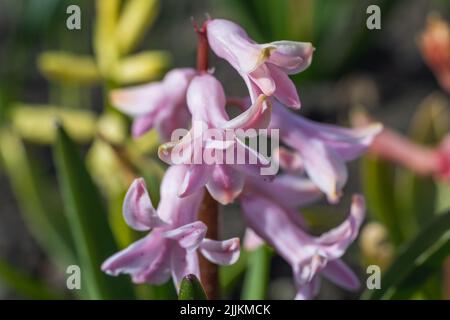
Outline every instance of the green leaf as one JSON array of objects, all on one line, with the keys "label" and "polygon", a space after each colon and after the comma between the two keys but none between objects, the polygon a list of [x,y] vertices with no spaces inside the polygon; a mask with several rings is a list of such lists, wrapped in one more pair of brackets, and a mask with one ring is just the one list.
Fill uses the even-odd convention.
[{"label": "green leaf", "polygon": [[36,279],[23,271],[3,260],[0,260],[0,281],[25,298],[33,299],[46,300],[50,300],[61,299],[65,297],[57,292],[46,284]]},{"label": "green leaf", "polygon": [[221,290],[221,295],[226,296],[230,294],[238,281],[242,278],[245,272],[247,266],[248,252],[244,250],[241,250],[240,256],[237,262],[231,265],[223,266],[219,266],[219,275]]},{"label": "green leaf", "polygon": [[396,245],[400,245],[403,240],[403,233],[402,226],[399,220],[398,214],[398,210],[396,202],[395,181],[395,169],[393,165],[389,163],[369,155],[363,158],[361,169],[362,182],[364,193],[366,197],[369,211],[376,219],[385,225],[388,230],[391,241]]},{"label": "green leaf", "polygon": [[242,294],[242,299],[247,300],[262,300],[266,298],[268,285],[269,281],[270,265],[272,254],[270,248],[265,245],[262,245],[250,253],[247,262],[247,269],[244,282]]},{"label": "green leaf", "polygon": [[195,275],[191,274],[190,274],[186,276],[185,276],[182,281],[180,286],[180,290],[178,298],[180,300],[207,300],[207,297],[205,292],[200,282]]},{"label": "green leaf", "polygon": [[32,160],[19,136],[11,130],[5,128],[0,133],[0,155],[3,161],[4,169],[7,174],[22,215],[28,227],[33,235],[51,258],[60,266],[64,266],[73,259],[74,253],[74,245],[68,233],[68,225],[57,200],[46,176],[42,174],[42,170],[37,157]]},{"label": "green leaf", "polygon": [[134,286],[137,298],[140,300],[172,300],[177,299],[177,294],[176,290],[172,281],[168,281],[161,285],[157,285],[139,284]]},{"label": "green leaf", "polygon": [[83,277],[85,292],[90,299],[116,299],[133,297],[133,290],[127,278],[115,278],[108,276],[100,270],[102,262],[118,250],[108,223],[107,214],[99,192],[87,170],[85,165],[74,144],[61,126],[57,131],[57,137],[54,150],[54,154],[60,186],[62,191],[66,212],[70,223],[70,227],[75,243],[77,254]]},{"label": "green leaf", "polygon": [[422,288],[426,281],[433,275],[440,271],[446,258],[447,258],[450,252],[450,212],[434,217],[434,220],[426,227],[410,242],[402,248],[397,257],[383,276],[381,280],[381,289],[375,290],[368,290],[363,294],[362,298],[369,299],[408,299],[415,293]]}]

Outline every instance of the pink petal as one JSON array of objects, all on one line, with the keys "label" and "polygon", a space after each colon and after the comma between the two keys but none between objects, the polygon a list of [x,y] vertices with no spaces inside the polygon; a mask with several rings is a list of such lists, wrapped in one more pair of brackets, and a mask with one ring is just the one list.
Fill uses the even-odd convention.
[{"label": "pink petal", "polygon": [[260,237],[275,248],[278,254],[282,256],[287,261],[293,265],[297,263],[297,258],[304,248],[301,247],[306,243],[307,239],[299,229],[297,224],[291,220],[291,215],[287,213],[285,208],[283,208],[272,200],[262,196],[251,193],[246,193],[241,196],[241,205],[247,225],[250,228]]},{"label": "pink petal", "polygon": [[166,221],[170,222],[172,225],[181,226],[185,224],[191,223],[197,220],[196,218],[204,193],[203,189],[200,190],[189,196],[181,198],[178,195],[179,185],[186,175],[187,169],[185,165],[180,165],[176,166],[172,166],[167,169],[161,184],[160,191],[161,198],[157,210],[160,217]]},{"label": "pink petal", "polygon": [[268,60],[269,63],[272,63],[283,69],[283,71],[289,74],[293,74],[298,73],[304,70],[310,66],[312,59],[314,49],[311,43],[298,42],[290,41],[275,41],[266,45],[277,48],[271,54]]},{"label": "pink petal", "polygon": [[326,193],[329,202],[336,203],[339,199],[342,193],[342,189],[346,182],[348,177],[347,169],[344,161],[331,149],[326,147],[321,141],[315,139],[311,139],[308,141],[303,141],[297,145],[304,161],[305,169],[309,177],[322,191]]},{"label": "pink petal", "polygon": [[245,250],[250,251],[251,251],[255,250],[261,246],[265,243],[263,239],[262,239],[250,228],[246,228],[245,234],[244,237],[244,246]]},{"label": "pink petal", "polygon": [[145,115],[151,113],[156,117],[156,114],[174,106],[185,100],[186,91],[190,81],[196,72],[194,69],[187,68],[183,69],[175,69],[167,73],[163,81],[146,84],[123,89],[116,89],[111,92],[111,103],[121,111],[131,116],[136,117]]},{"label": "pink petal", "polygon": [[254,104],[244,112],[226,123],[223,128],[226,129],[240,129],[244,130],[251,129],[266,129],[270,122],[271,105],[266,96],[260,95]]},{"label": "pink petal", "polygon": [[244,186],[244,176],[240,174],[230,166],[226,165],[215,165],[210,179],[206,185],[207,188],[212,197],[220,203],[224,205],[231,203],[241,192]]},{"label": "pink petal", "polygon": [[186,97],[186,93],[189,85],[192,80],[197,73],[196,69],[188,68],[178,68],[170,71],[166,74],[163,81],[165,88],[167,98],[172,98],[177,106],[180,102],[185,105]]},{"label": "pink petal", "polygon": [[143,135],[154,127],[156,122],[157,122],[157,118],[152,114],[148,114],[137,118],[133,121],[132,126],[132,130],[131,128],[133,138],[138,138]]},{"label": "pink petal", "polygon": [[160,115],[160,118],[156,126],[156,128],[162,141],[167,142],[165,141],[170,141],[174,130],[182,128],[187,129],[190,123],[191,117],[186,105],[182,105],[175,107],[173,111],[164,116]]},{"label": "pink petal", "polygon": [[164,85],[160,82],[154,82],[149,84],[141,85],[128,88],[112,90],[110,96],[112,105],[124,113],[133,117],[143,116],[149,113],[154,113],[162,108],[167,99],[166,98],[166,93],[164,89]]},{"label": "pink petal", "polygon": [[296,300],[310,300],[314,298],[319,293],[320,285],[320,277],[316,277],[312,279],[312,281],[298,288],[297,293],[295,297]]},{"label": "pink petal", "polygon": [[286,208],[265,197],[246,192],[240,199],[247,225],[251,228],[262,238],[274,247],[278,253],[292,266],[295,280],[299,293],[298,297],[311,298],[314,290],[309,286],[316,280],[318,273],[326,269],[327,263],[340,258],[350,244],[355,239],[364,216],[364,199],[360,196],[354,196],[350,216],[343,224],[319,237],[308,235],[303,228],[293,221],[293,214]]},{"label": "pink petal", "polygon": [[132,244],[128,247],[112,256],[103,263],[101,269],[105,272],[110,275],[116,276],[120,274],[130,274],[135,283],[142,283],[146,282],[156,284],[164,283],[169,278],[170,274],[168,262],[170,261],[168,256],[169,250],[166,242],[159,231],[154,231],[146,237]]},{"label": "pink petal", "polygon": [[301,157],[298,152],[293,152],[288,149],[283,147],[278,147],[274,152],[274,161],[277,161],[282,169],[288,173],[297,174],[303,173],[304,169],[303,161]]},{"label": "pink petal", "polygon": [[158,151],[158,155],[160,159],[170,165],[186,164],[201,163],[203,155],[202,152],[203,138],[204,132],[207,128],[205,123],[198,121],[196,121],[191,129],[180,140],[167,142],[159,146]]},{"label": "pink petal", "polygon": [[275,92],[277,84],[275,79],[274,79],[270,68],[264,64],[262,64],[248,75],[252,82],[254,82],[259,89],[267,96],[271,96]]},{"label": "pink petal", "polygon": [[358,278],[352,270],[341,260],[337,259],[329,262],[328,264],[324,269],[322,273],[326,278],[343,288],[347,290],[354,291],[358,290],[360,287],[360,282]]},{"label": "pink petal", "polygon": [[300,127],[311,136],[315,136],[321,139],[341,157],[346,161],[351,161],[362,155],[372,143],[374,139],[382,130],[382,125],[378,123],[375,123],[365,127],[350,129],[328,124],[322,124],[300,117],[296,117],[295,121],[298,127]]},{"label": "pink petal", "polygon": [[326,266],[328,261],[326,257],[322,256],[318,253],[312,253],[308,258],[301,261],[293,266],[293,270],[295,282],[298,287],[302,287],[311,283],[317,276]]},{"label": "pink petal", "polygon": [[257,192],[259,192],[265,196],[270,198],[288,207],[293,208],[306,205],[318,199],[322,196],[321,192],[311,180],[302,177],[286,174],[276,175],[272,181],[268,182],[260,178],[248,176],[246,180],[246,186]]},{"label": "pink petal", "polygon": [[269,168],[271,163],[266,157],[259,153],[255,150],[246,145],[242,140],[238,138],[234,141],[236,141],[233,164],[230,164],[233,168],[242,173],[246,175],[250,175],[258,177],[262,177],[267,180],[271,180],[274,176],[270,176],[262,175],[264,168]]},{"label": "pink petal", "polygon": [[361,225],[364,219],[365,211],[365,203],[364,198],[360,195],[354,195],[352,198],[352,202],[349,217],[337,227],[323,234],[318,238],[316,238],[316,242],[321,245],[324,251],[327,253],[328,257],[332,257],[335,259],[340,258],[345,252],[348,246],[356,239]]},{"label": "pink petal", "polygon": [[186,276],[190,274],[194,274],[200,280],[200,273],[198,261],[198,256],[196,250],[192,251],[187,251],[183,248],[176,245],[172,248],[171,263],[172,276],[174,283],[175,287],[179,290],[182,279]]},{"label": "pink petal", "polygon": [[142,177],[138,179],[134,180],[125,197],[123,205],[123,213],[126,223],[131,227],[136,230],[142,231],[151,229],[151,228],[164,226],[165,222],[161,220],[153,207],[151,200],[146,189],[145,181]]},{"label": "pink petal", "polygon": [[193,194],[205,186],[210,178],[213,172],[214,166],[208,165],[198,164],[200,165],[190,165],[181,183],[178,196],[183,197]]},{"label": "pink petal", "polygon": [[262,90],[256,85],[248,75],[244,73],[240,73],[240,74],[244,81],[248,89],[250,97],[250,100],[253,104],[261,94],[263,94]]},{"label": "pink petal", "polygon": [[262,47],[256,44],[250,39],[245,31],[238,25],[230,21],[221,19],[214,19],[207,22],[207,31],[208,41],[211,48],[216,55],[226,60],[237,70],[246,73],[253,71],[264,61]]},{"label": "pink petal", "polygon": [[226,102],[225,93],[221,84],[215,77],[209,74],[204,74],[199,76],[194,77],[189,86],[187,93],[187,104],[192,116],[193,121],[204,121],[213,128],[220,128],[229,119],[225,109]]},{"label": "pink petal", "polygon": [[192,223],[184,225],[175,229],[170,230],[165,232],[164,235],[165,237],[170,239],[177,240],[180,246],[185,249],[189,251],[195,250],[200,244],[203,239],[204,239],[207,229],[206,225],[202,221],[197,221]]},{"label": "pink petal", "polygon": [[285,72],[276,66],[268,64],[267,66],[270,71],[270,75],[275,83],[276,89],[273,94],[278,101],[285,105],[294,109],[299,109],[301,105],[297,91],[296,87],[292,81]]},{"label": "pink petal", "polygon": [[217,241],[209,239],[204,239],[200,245],[200,251],[205,258],[212,262],[216,264],[223,265],[230,265],[235,263],[239,259],[240,251],[240,242],[239,238],[233,238],[228,240],[222,241]]}]

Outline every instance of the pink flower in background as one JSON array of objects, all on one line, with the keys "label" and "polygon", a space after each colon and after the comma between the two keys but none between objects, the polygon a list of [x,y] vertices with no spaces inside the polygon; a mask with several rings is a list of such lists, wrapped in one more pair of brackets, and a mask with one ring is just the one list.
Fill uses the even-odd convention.
[{"label": "pink flower in background", "polygon": [[[434,147],[418,144],[400,133],[390,128],[386,127],[376,136],[370,147],[369,152],[374,155],[382,159],[390,161],[401,165],[409,169],[415,173],[424,176],[431,176],[440,180],[446,181],[450,181],[450,134],[447,134],[438,145]],[[356,127],[365,126],[374,122],[366,114],[360,113],[351,120]]]},{"label": "pink flower in background", "polygon": [[[278,202],[264,194],[252,189],[246,190],[241,197],[241,204],[247,225],[259,237],[275,248],[277,252],[291,265],[297,291],[296,299],[311,299],[317,294],[320,284],[319,274],[323,276],[342,287],[353,291],[359,289],[359,280],[350,268],[343,263],[341,259],[347,248],[355,239],[358,234],[360,226],[364,218],[365,205],[362,196],[354,196],[349,217],[342,224],[318,237],[310,236],[304,229],[304,223],[299,217],[297,211],[285,206],[282,201]],[[258,244],[254,234],[248,245],[254,246]],[[273,187],[276,198],[277,193]]]},{"label": "pink flower in background", "polygon": [[161,199],[157,210],[154,209],[146,189],[143,179],[138,179],[133,182],[128,191],[124,201],[123,212],[125,220],[129,226],[138,231],[152,230],[147,236],[114,255],[103,263],[102,270],[111,275],[117,275],[123,273],[131,275],[134,283],[141,283],[160,284],[166,282],[171,276],[177,289],[183,277],[189,274],[193,274],[200,278],[200,272],[198,262],[197,250],[206,258],[214,263],[226,265],[235,263],[238,259],[240,246],[238,238],[222,241],[205,239],[206,227],[201,221],[196,221],[196,217],[203,195],[202,190],[188,197],[179,198],[176,193],[178,183],[185,173],[185,168],[181,166],[173,166],[166,171],[161,187]]},{"label": "pink flower in background", "polygon": [[285,105],[296,109],[300,108],[300,102],[295,85],[288,76],[290,74],[296,74],[306,69],[311,64],[312,56],[314,49],[311,43],[307,43],[290,41],[278,41],[265,44],[257,44],[248,36],[245,30],[238,25],[230,21],[221,19],[214,19],[207,22],[207,34],[209,43],[214,53],[218,56],[226,60],[240,73],[248,87],[253,102],[262,93],[268,96],[273,96]]},{"label": "pink flower in background", "polygon": [[428,21],[426,29],[421,35],[419,44],[424,58],[429,67],[434,73],[443,89],[450,93],[450,25],[444,20],[437,16],[431,16]]},{"label": "pink flower in background", "polygon": [[190,121],[190,115],[186,105],[186,93],[189,83],[196,73],[195,69],[187,68],[182,69],[175,69],[167,73],[162,82],[154,82],[147,84],[128,88],[116,89],[111,92],[111,102],[117,109],[134,118],[132,129],[132,133],[134,137],[138,137],[155,127],[163,141],[169,141],[172,133],[175,129],[182,128],[187,128]]},{"label": "pink flower in background", "polygon": [[293,149],[298,153],[299,157],[295,158],[295,156],[283,150],[281,156],[281,160],[285,162],[288,161],[288,157],[294,158],[289,161],[298,167],[301,165],[310,179],[326,194],[329,201],[334,203],[338,201],[342,193],[342,189],[347,180],[347,174],[346,162],[353,160],[365,153],[375,137],[382,129],[381,124],[376,123],[368,126],[356,129],[349,129],[327,124],[319,124],[300,116],[294,115],[274,100],[271,121],[269,128],[278,128],[280,131],[280,138],[282,142]]},{"label": "pink flower in background", "polygon": [[[197,76],[192,80],[187,93],[187,102],[193,121],[202,124],[201,132],[198,138],[195,133],[190,133],[177,142],[170,142],[160,147],[159,152],[160,158],[169,164],[173,164],[174,151],[178,148],[179,152],[182,156],[180,160],[189,167],[186,174],[180,181],[179,191],[178,195],[183,197],[199,191],[205,186],[214,199],[223,204],[231,203],[240,193],[244,187],[245,174],[260,175],[259,168],[265,164],[266,160],[256,152],[248,147],[234,134],[230,136],[226,134],[226,130],[231,130],[267,127],[270,120],[270,106],[264,96],[260,96],[252,106],[235,118],[230,120],[225,110],[226,99],[223,87],[217,79],[209,74]],[[220,163],[207,163],[204,158],[206,148],[214,157],[215,153],[221,153]],[[225,164],[225,151],[230,148],[234,148],[232,164]],[[207,129],[215,129],[216,137],[209,137],[202,134]],[[239,155],[249,160],[245,163],[239,163],[235,160]],[[255,164],[249,164],[250,159],[254,160]],[[195,143],[202,147],[195,149]]]}]

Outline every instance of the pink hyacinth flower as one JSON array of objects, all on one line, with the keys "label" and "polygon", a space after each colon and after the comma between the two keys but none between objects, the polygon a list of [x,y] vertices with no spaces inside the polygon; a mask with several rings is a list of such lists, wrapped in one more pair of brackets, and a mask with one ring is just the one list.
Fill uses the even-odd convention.
[{"label": "pink hyacinth flower", "polygon": [[280,155],[280,161],[287,166],[294,166],[299,169],[303,168],[310,179],[326,194],[329,201],[333,203],[337,202],[341,195],[343,187],[347,180],[347,173],[346,162],[351,161],[362,155],[369,147],[376,136],[382,129],[382,124],[375,123],[365,127],[353,129],[344,128],[328,124],[319,124],[300,116],[294,115],[274,100],[271,121],[269,128],[278,128],[281,141],[296,151],[301,159],[297,159],[284,151]]},{"label": "pink hyacinth flower", "polygon": [[136,230],[141,231],[152,230],[147,236],[112,256],[103,263],[102,270],[111,275],[130,274],[134,283],[141,283],[160,284],[166,282],[171,275],[175,285],[178,289],[182,278],[189,274],[193,274],[200,278],[200,273],[198,261],[198,251],[211,262],[222,265],[234,264],[239,257],[240,243],[238,238],[221,241],[205,239],[206,225],[196,219],[196,215],[203,197],[203,190],[187,197],[179,198],[176,191],[178,183],[186,174],[184,166],[173,166],[167,170],[161,185],[161,199],[157,210],[154,209],[146,189],[143,179],[136,179],[130,187],[126,195],[123,206],[123,212],[125,220],[129,226]]},{"label": "pink hyacinth flower", "polygon": [[244,192],[241,196],[241,203],[247,224],[259,237],[269,244],[291,265],[297,291],[295,299],[312,299],[318,292],[321,275],[347,290],[357,290],[359,286],[359,280],[349,267],[340,260],[347,248],[356,238],[361,224],[364,218],[365,207],[363,197],[356,195],[353,199],[349,217],[337,227],[317,237],[311,236],[305,232],[301,222],[296,220],[297,212],[257,192]]},{"label": "pink hyacinth flower", "polygon": [[[238,129],[246,130],[252,128],[266,128],[270,121],[271,108],[265,96],[261,95],[252,106],[238,116],[230,120],[225,110],[226,101],[223,87],[217,79],[208,73],[194,77],[188,89],[187,96],[187,103],[193,119],[193,129],[179,141],[171,142],[162,145],[159,150],[159,157],[167,163],[174,164],[174,155],[182,154],[177,159],[176,163],[182,163],[188,166],[188,170],[185,176],[180,181],[179,196],[184,197],[194,193],[206,186],[212,197],[222,204],[231,203],[240,193],[244,186],[244,174],[260,175],[260,167],[267,165],[267,160],[255,151],[246,146],[235,133]],[[204,157],[206,154],[219,157],[214,158],[209,161]],[[216,133],[214,137],[203,134],[207,131]],[[199,132],[195,133],[197,123],[201,124]],[[247,160],[239,163],[238,158]],[[227,158],[232,153],[232,159]],[[229,152],[231,147],[234,152]]]},{"label": "pink hyacinth flower", "polygon": [[308,68],[311,62],[314,49],[311,43],[307,43],[290,41],[278,41],[265,44],[258,44],[251,39],[249,37],[243,28],[231,21],[219,19],[214,19],[207,22],[206,26],[208,39],[211,48],[216,55],[226,60],[240,73],[249,89],[253,102],[261,92],[268,96],[273,96],[285,105],[296,109],[300,108],[300,102],[295,85],[290,79],[288,75],[298,73]]},{"label": "pink hyacinth flower", "polygon": [[196,73],[195,69],[187,68],[183,69],[175,69],[167,73],[162,81],[132,87],[113,90],[110,97],[112,105],[124,113],[134,118],[132,129],[132,136],[138,137],[155,127],[163,141],[169,141],[172,133],[175,129],[188,127],[190,116],[186,104],[186,91],[191,80]]}]

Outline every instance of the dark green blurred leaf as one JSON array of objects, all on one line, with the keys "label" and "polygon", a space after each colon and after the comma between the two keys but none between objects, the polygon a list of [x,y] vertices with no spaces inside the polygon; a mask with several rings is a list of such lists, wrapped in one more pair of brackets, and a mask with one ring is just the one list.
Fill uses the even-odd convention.
[{"label": "dark green blurred leaf", "polygon": [[46,284],[36,279],[30,275],[20,270],[16,267],[11,265],[7,262],[0,259],[0,281],[25,298],[33,299],[46,300],[62,299],[64,296],[57,292]]},{"label": "dark green blurred leaf", "polygon": [[172,281],[168,281],[161,285],[157,285],[139,284],[134,286],[136,294],[139,300],[173,300],[177,299],[177,293]]},{"label": "dark green blurred leaf", "polygon": [[402,228],[405,239],[409,239],[416,234],[422,225],[430,222],[435,214],[436,187],[432,178],[419,176],[408,170],[403,168],[397,168],[396,190],[403,190],[397,193],[397,200],[399,205],[398,216],[400,221],[402,221]]},{"label": "dark green blurred leaf", "polygon": [[410,242],[404,246],[390,267],[382,277],[381,282],[381,289],[367,291],[363,294],[363,298],[368,299],[408,299],[416,292],[421,289],[430,276],[440,271],[445,260],[450,255],[450,212],[434,217],[434,220],[426,227]]},{"label": "dark green blurred leaf", "polygon": [[54,191],[51,187],[47,177],[42,174],[42,170],[39,164],[39,160],[36,156],[31,160],[30,156],[25,148],[21,139],[12,131],[8,129],[3,129],[0,134],[0,154],[2,158],[5,171],[10,181],[17,203],[21,210],[24,220],[34,236],[44,248],[49,256],[57,262],[60,266],[64,266],[73,259],[74,253],[74,247],[73,242],[68,233],[68,227],[66,219],[60,206],[55,202]]},{"label": "dark green blurred leaf", "polygon": [[413,116],[408,130],[410,138],[415,142],[432,146],[440,142],[443,137],[447,134],[450,129],[450,114],[448,98],[440,93],[432,93],[423,100]]},{"label": "dark green blurred leaf", "polygon": [[243,277],[247,266],[248,252],[244,250],[241,250],[240,256],[238,261],[234,264],[226,266],[220,266],[219,271],[219,276],[222,296],[226,296],[230,294],[238,281]]},{"label": "dark green blurred leaf", "polygon": [[394,165],[369,155],[363,159],[361,169],[363,189],[367,200],[368,210],[376,219],[385,225],[388,230],[391,241],[397,245],[401,245],[403,238],[403,233],[401,223],[398,216],[398,210],[396,202],[395,181],[395,174]]},{"label": "dark green blurred leaf", "polygon": [[[366,10],[369,5],[374,4],[380,6],[383,15],[382,20],[387,15],[394,2],[385,0],[353,0],[341,1],[319,0],[235,0],[227,2],[230,8],[237,11],[239,24],[243,25],[251,37],[259,42],[270,42],[278,40],[286,40],[310,42],[317,48],[313,62],[310,68],[299,77],[294,77],[295,80],[302,78],[328,76],[342,73],[357,60],[356,58],[363,52],[369,49],[368,39],[378,33],[369,31],[365,25],[367,17]],[[332,56],[328,52],[333,52]]]},{"label": "dark green blurred leaf", "polygon": [[[399,194],[402,206],[403,217],[410,220],[415,220],[415,229],[431,220],[436,212],[437,187],[432,177],[425,177],[419,176],[408,170],[399,170],[399,189],[403,191]],[[415,113],[411,121],[409,129],[409,136],[411,140],[419,144],[433,147],[438,144],[449,130],[450,122],[450,114],[448,108],[448,103],[446,97],[438,93],[433,93],[424,99]],[[413,215],[408,217],[408,213]]]},{"label": "dark green blurred leaf", "polygon": [[195,275],[191,274],[185,276],[182,281],[180,286],[180,290],[178,298],[180,300],[207,300],[206,294],[200,282]]},{"label": "dark green blurred leaf", "polygon": [[100,270],[101,263],[118,250],[108,224],[107,215],[98,190],[95,186],[73,142],[63,129],[59,127],[54,151],[54,155],[65,206],[75,244],[84,282],[85,292],[90,299],[116,299],[133,297],[133,291],[128,279],[109,277]]},{"label": "dark green blurred leaf", "polygon": [[247,268],[241,298],[244,300],[261,300],[266,299],[269,280],[270,266],[272,255],[271,249],[264,244],[253,251],[249,253],[249,256],[247,260]]}]

